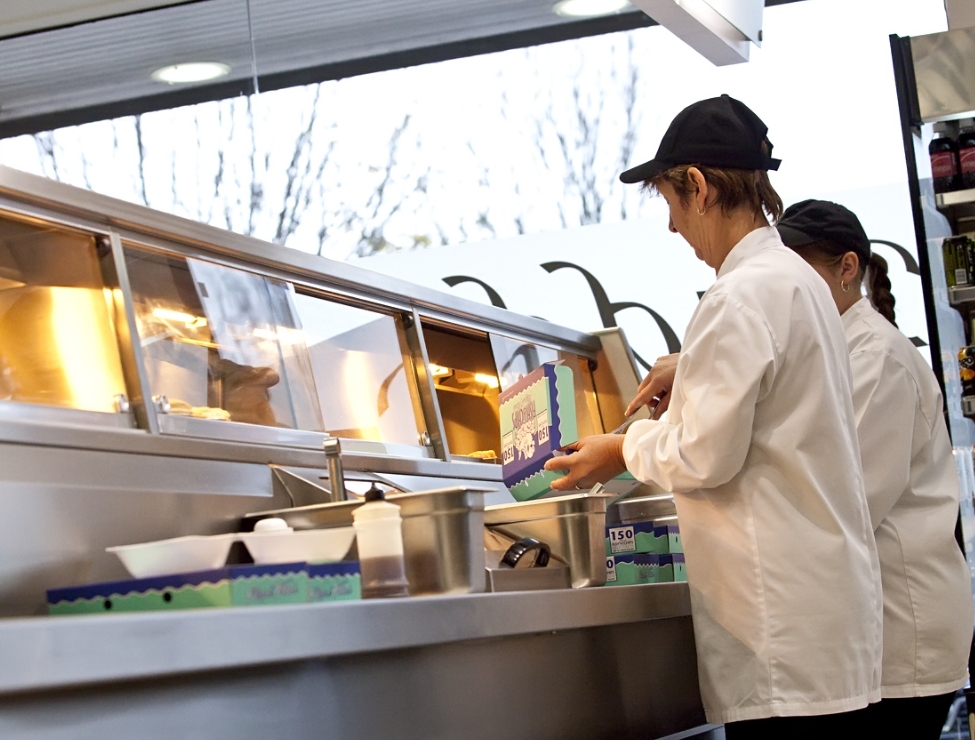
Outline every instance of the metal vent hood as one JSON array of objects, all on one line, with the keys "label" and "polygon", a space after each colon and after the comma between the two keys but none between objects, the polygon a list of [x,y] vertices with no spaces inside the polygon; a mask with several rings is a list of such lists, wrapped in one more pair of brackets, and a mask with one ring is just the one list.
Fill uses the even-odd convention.
[{"label": "metal vent hood", "polygon": [[760,0],[631,0],[633,4],[717,66],[748,62],[751,43],[761,46],[764,2]]}]

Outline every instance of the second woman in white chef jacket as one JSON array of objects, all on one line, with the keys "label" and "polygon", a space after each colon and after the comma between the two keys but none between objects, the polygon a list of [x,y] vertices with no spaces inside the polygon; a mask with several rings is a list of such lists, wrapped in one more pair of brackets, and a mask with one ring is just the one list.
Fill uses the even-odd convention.
[{"label": "second woman in white chef jacket", "polygon": [[[973,628],[973,606],[969,571],[954,536],[959,504],[959,486],[943,412],[941,391],[931,370],[910,341],[896,327],[886,263],[871,253],[870,243],[857,217],[842,205],[810,199],[789,207],[777,225],[784,242],[808,261],[828,285],[841,316],[850,353],[854,403],[867,499],[879,553],[884,601],[882,701],[873,708],[873,728],[879,736],[938,739],[956,689],[964,687]],[[862,297],[861,285],[869,273],[870,299]]]}]

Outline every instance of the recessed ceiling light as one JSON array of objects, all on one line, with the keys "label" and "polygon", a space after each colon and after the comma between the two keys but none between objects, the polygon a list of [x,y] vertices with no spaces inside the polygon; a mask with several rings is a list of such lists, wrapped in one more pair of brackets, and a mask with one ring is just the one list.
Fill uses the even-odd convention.
[{"label": "recessed ceiling light", "polygon": [[630,6],[629,0],[562,0],[553,6],[552,11],[559,15],[569,17],[593,17],[617,13]]},{"label": "recessed ceiling light", "polygon": [[227,75],[230,71],[230,67],[225,64],[213,62],[195,62],[191,63],[177,64],[158,69],[152,73],[152,78],[157,81],[173,84],[200,82],[216,79]]}]

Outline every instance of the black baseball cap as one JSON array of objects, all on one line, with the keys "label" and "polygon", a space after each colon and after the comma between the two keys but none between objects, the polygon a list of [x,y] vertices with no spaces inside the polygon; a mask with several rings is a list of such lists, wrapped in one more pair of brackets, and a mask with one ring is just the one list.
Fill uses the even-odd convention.
[{"label": "black baseball cap", "polygon": [[[642,182],[678,165],[702,165],[712,167],[751,170],[777,170],[782,160],[771,158],[772,145],[766,136],[768,129],[758,116],[743,103],[726,95],[697,102],[685,108],[674,118],[663,137],[654,158],[622,173],[619,179],[625,183]],[[762,152],[763,144],[767,146],[767,152]]]},{"label": "black baseball cap", "polygon": [[843,206],[833,202],[809,199],[792,205],[787,208],[776,226],[785,245],[791,247],[798,247],[818,241],[828,241],[845,251],[851,251],[858,255],[861,265],[865,266],[871,255],[870,241],[856,215]]}]

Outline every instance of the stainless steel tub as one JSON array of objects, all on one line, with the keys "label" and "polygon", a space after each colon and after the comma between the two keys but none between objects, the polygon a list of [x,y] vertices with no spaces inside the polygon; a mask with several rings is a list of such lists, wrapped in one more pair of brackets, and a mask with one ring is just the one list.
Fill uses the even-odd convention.
[{"label": "stainless steel tub", "polygon": [[605,521],[607,504],[615,499],[616,495],[582,493],[518,503],[487,506],[484,513],[485,526],[509,538],[533,537],[548,544],[553,554],[569,566],[573,588],[604,585],[606,578],[605,541]]},{"label": "stainless steel tub", "polygon": [[[483,542],[484,510],[484,495],[494,490],[465,487],[454,487],[427,491],[388,495],[387,500],[400,506],[401,512],[406,572],[412,595],[483,592],[485,588],[485,560]],[[269,517],[280,517],[296,530],[351,526],[353,509],[361,505],[362,501],[346,501],[246,514],[241,521],[242,530],[251,530],[257,520]]]}]

